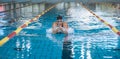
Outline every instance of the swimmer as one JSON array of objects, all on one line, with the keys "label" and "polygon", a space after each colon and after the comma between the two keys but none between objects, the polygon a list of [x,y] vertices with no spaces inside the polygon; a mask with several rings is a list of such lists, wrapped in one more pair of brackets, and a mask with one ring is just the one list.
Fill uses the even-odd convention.
[{"label": "swimmer", "polygon": [[54,34],[59,33],[63,33],[68,34],[67,29],[68,31],[68,24],[67,23],[62,21],[62,16],[59,15],[57,18],[57,21],[53,23],[52,27],[52,31]]}]

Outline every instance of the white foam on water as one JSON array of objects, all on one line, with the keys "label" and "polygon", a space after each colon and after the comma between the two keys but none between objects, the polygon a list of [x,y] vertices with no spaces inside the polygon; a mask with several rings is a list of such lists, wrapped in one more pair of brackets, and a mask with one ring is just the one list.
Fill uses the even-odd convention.
[{"label": "white foam on water", "polygon": [[103,56],[103,58],[112,58],[112,56]]},{"label": "white foam on water", "polygon": [[[57,40],[56,36],[52,35],[52,28],[48,28],[50,29],[46,29],[46,37],[47,37],[54,42],[59,43],[57,44],[62,44],[63,41],[61,41]],[[69,28],[68,31],[68,36],[61,39],[64,39],[64,41],[67,41],[72,40],[70,39],[74,37],[73,32],[74,34],[74,29],[73,28]]]},{"label": "white foam on water", "polygon": [[42,24],[37,22],[37,23],[34,24],[34,25],[26,27],[26,29],[40,29],[41,26],[42,28]]},{"label": "white foam on water", "polygon": [[[74,29],[72,28],[68,28],[68,34],[70,34],[74,33]],[[52,28],[48,28],[50,29],[46,29],[46,33],[51,33],[52,35]]]},{"label": "white foam on water", "polygon": [[0,35],[4,35],[4,34],[3,30],[0,30]]}]

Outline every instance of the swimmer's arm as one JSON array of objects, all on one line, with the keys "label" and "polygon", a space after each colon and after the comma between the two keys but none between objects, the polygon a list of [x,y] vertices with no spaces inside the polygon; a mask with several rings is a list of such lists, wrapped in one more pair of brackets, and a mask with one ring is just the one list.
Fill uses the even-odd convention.
[{"label": "swimmer's arm", "polygon": [[63,27],[67,30],[68,30],[68,24],[65,22],[64,21]]},{"label": "swimmer's arm", "polygon": [[55,28],[57,26],[55,22],[54,22],[52,26],[52,28]]},{"label": "swimmer's arm", "polygon": [[63,26],[65,30],[63,32],[66,34],[68,34],[67,29],[68,31],[68,24],[64,22]]},{"label": "swimmer's arm", "polygon": [[[56,33],[58,32],[58,29],[55,28],[57,27],[57,24],[54,22],[52,27],[52,32],[55,34]],[[56,30],[55,29],[56,29]]]}]

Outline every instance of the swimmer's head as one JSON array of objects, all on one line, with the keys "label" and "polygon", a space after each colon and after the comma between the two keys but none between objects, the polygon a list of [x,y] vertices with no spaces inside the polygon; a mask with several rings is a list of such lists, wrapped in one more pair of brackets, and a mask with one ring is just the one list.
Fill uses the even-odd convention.
[{"label": "swimmer's head", "polygon": [[58,15],[57,18],[57,20],[62,20],[62,16]]}]

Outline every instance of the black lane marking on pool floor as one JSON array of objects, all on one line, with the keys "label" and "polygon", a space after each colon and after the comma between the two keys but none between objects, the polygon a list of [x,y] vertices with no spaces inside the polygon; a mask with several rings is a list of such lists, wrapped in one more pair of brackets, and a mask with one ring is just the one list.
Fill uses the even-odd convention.
[{"label": "black lane marking on pool floor", "polygon": [[72,56],[72,51],[71,50],[72,48],[71,43],[72,45],[71,41],[65,41],[63,44],[62,57],[62,59],[74,59],[70,56]]}]

